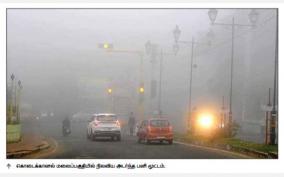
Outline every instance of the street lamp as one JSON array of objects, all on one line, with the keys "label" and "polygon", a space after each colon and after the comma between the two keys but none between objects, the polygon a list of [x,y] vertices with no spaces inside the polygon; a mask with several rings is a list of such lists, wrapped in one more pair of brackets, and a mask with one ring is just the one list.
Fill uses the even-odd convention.
[{"label": "street lamp", "polygon": [[174,38],[176,43],[178,43],[180,37],[181,31],[178,26],[177,24],[173,32]]},{"label": "street lamp", "polygon": [[21,122],[20,121],[20,106],[21,98],[20,100],[21,96],[21,91],[23,88],[21,81],[19,79],[18,84],[18,89],[19,87],[18,92],[18,97],[16,109],[17,117],[16,116],[17,120],[17,123]]},{"label": "street lamp", "polygon": [[[151,88],[151,92],[154,92],[151,94],[154,98],[156,91],[156,83],[154,79],[153,80],[154,76],[153,77],[154,69],[155,59],[157,52],[156,54],[157,45],[155,44],[153,44],[149,41],[147,41],[146,45],[145,43],[146,54],[151,55],[152,57],[152,75]],[[158,105],[159,117],[161,117],[162,112],[161,108],[162,90],[162,67],[163,57],[163,53],[161,50],[160,59],[160,65],[159,70],[160,68],[159,86]]]},{"label": "street lamp", "polygon": [[[114,49],[114,48],[113,44],[109,43],[105,43],[105,44],[100,43],[99,45],[98,43],[98,48],[104,49],[108,52],[115,53],[125,53],[138,55],[140,58],[140,84],[141,86],[144,82],[143,73],[143,58],[144,54],[143,51],[137,50],[128,50]],[[144,118],[144,102],[142,101],[140,102],[139,100],[139,107],[141,114],[141,120],[145,119]]]},{"label": "street lamp", "polygon": [[8,114],[8,118],[7,122],[10,123],[11,123],[12,118],[13,114],[13,93],[14,83],[15,75],[13,74],[12,73],[10,77],[11,79],[11,85],[10,94],[9,107]]},{"label": "street lamp", "polygon": [[276,15],[276,25],[275,46],[275,55],[274,72],[274,81],[273,85],[274,89],[273,98],[273,107],[271,113],[270,128],[270,143],[271,145],[275,145],[276,143],[276,127],[278,127],[276,124],[277,119],[278,115],[276,108],[276,107],[278,104],[276,99],[276,94],[278,94],[278,34],[279,36],[278,27],[278,22],[279,24],[278,17],[279,13],[277,8]]},{"label": "street lamp", "polygon": [[148,40],[145,45],[146,54],[149,55],[151,54],[152,50],[152,46],[151,41]]},{"label": "street lamp", "polygon": [[253,8],[249,14],[249,19],[251,23],[251,24],[256,25],[256,23],[258,19],[259,15],[257,11],[254,9]]},{"label": "street lamp", "polygon": [[227,26],[231,26],[232,30],[231,35],[232,39],[231,40],[231,63],[230,84],[229,109],[229,118],[228,133],[230,137],[232,134],[232,124],[233,120],[232,113],[232,98],[233,80],[233,72],[234,66],[233,68],[234,60],[234,45],[235,29],[236,25],[238,27],[255,27],[258,18],[258,14],[253,8],[252,10],[248,16],[250,21],[253,24],[236,24],[234,19],[234,15],[232,18],[232,23],[215,23],[215,21],[217,17],[218,12],[217,9],[211,9],[208,11],[208,15],[212,25]]},{"label": "street lamp", "polygon": [[176,56],[179,50],[179,46],[176,42],[173,46],[173,51]]},{"label": "street lamp", "polygon": [[218,13],[217,9],[211,9],[208,11],[208,15],[212,24],[214,24],[215,21]]},{"label": "street lamp", "polygon": [[113,91],[112,87],[108,87],[107,89],[107,93],[109,97],[110,101],[109,103],[109,107],[110,111],[114,113],[115,111],[115,104]]},{"label": "street lamp", "polygon": [[190,70],[189,87],[189,101],[188,106],[189,116],[187,125],[189,130],[190,130],[191,114],[191,110],[192,92],[192,82],[193,68],[196,68],[196,64],[195,66],[193,61],[194,57],[194,48],[196,44],[207,45],[210,43],[204,43],[196,42],[192,36],[192,41],[181,41],[179,40],[181,32],[177,24],[175,28],[173,31],[174,39],[175,39],[175,43],[173,47],[175,55],[178,52],[179,48],[179,43],[187,44],[191,45],[191,51],[190,64],[189,66]]},{"label": "street lamp", "polygon": [[108,88],[107,92],[108,90],[108,94],[111,94],[112,93],[112,89],[110,88]]}]

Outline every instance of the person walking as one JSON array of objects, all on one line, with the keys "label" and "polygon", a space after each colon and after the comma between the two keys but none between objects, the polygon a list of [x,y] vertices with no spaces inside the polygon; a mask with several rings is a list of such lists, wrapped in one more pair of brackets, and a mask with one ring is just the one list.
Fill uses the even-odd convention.
[{"label": "person walking", "polygon": [[133,112],[131,112],[129,117],[128,124],[129,129],[131,137],[132,136],[134,135],[134,131],[136,122]]}]

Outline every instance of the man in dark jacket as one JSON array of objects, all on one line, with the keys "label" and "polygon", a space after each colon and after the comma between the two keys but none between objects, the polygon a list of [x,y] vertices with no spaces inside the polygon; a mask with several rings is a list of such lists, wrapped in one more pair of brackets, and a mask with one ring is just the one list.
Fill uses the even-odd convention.
[{"label": "man in dark jacket", "polygon": [[128,122],[128,126],[130,131],[130,135],[133,135],[136,122],[135,118],[133,114],[133,112],[131,112],[130,115]]}]

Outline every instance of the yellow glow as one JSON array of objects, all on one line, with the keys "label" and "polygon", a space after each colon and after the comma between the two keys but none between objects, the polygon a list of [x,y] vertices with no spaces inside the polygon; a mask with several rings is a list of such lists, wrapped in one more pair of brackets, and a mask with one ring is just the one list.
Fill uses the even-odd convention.
[{"label": "yellow glow", "polygon": [[140,87],[139,91],[140,93],[144,93],[144,88],[142,87]]},{"label": "yellow glow", "polygon": [[200,126],[205,128],[209,128],[213,126],[213,116],[209,114],[204,114],[200,116],[198,120],[198,122]]},{"label": "yellow glow", "polygon": [[102,46],[106,49],[110,48],[109,47],[109,44],[105,44]]},{"label": "yellow glow", "polygon": [[108,90],[109,95],[110,94],[112,93],[112,89],[110,87]]}]

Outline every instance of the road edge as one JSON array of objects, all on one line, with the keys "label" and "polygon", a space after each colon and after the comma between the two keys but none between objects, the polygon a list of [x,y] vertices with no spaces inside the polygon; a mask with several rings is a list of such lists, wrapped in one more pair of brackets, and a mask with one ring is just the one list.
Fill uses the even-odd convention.
[{"label": "road edge", "polygon": [[208,150],[213,151],[224,154],[225,153],[233,157],[237,157],[239,158],[241,157],[243,159],[253,159],[253,157],[248,155],[233,151],[230,151],[214,147],[211,147],[199,145],[187,143],[179,141],[174,141],[174,143],[187,146],[198,148],[204,149]]}]

